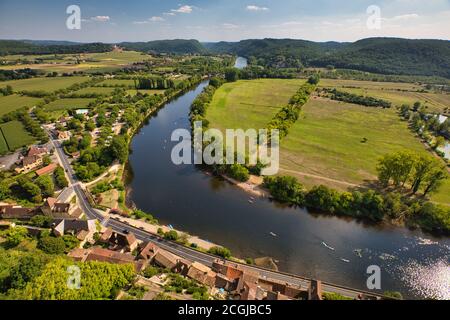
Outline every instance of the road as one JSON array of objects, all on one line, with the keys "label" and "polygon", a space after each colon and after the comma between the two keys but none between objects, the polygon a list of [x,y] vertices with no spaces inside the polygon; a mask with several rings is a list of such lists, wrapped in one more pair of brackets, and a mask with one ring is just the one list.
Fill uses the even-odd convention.
[{"label": "road", "polygon": [[[82,187],[82,184],[78,181],[60,142],[51,138],[61,164],[66,171],[69,177],[70,187],[74,189],[79,205],[89,219],[94,219],[100,221],[104,227],[108,227],[117,232],[126,233],[133,233],[137,239],[141,241],[154,243],[161,248],[187,260],[198,262],[211,267],[217,257],[185,247],[185,246],[163,239],[158,236],[127,224],[116,219],[107,218],[91,206],[85,191]],[[272,279],[293,285],[297,285],[307,289],[310,285],[311,279],[295,275],[273,271],[257,267],[233,262],[233,264],[237,264],[241,267],[249,270],[258,272],[263,278]],[[362,291],[352,289],[341,286],[322,282],[323,291],[336,293],[353,298],[357,298]],[[365,292],[365,294],[380,297],[382,297],[373,293]]]}]

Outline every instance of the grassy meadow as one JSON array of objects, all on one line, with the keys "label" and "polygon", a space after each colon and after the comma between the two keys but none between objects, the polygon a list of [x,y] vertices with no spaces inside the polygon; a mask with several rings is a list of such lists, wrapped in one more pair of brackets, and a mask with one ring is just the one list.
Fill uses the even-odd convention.
[{"label": "grassy meadow", "polygon": [[[402,122],[394,109],[371,108],[313,97],[303,108],[301,117],[290,130],[288,136],[281,142],[280,158],[281,174],[295,176],[307,187],[322,184],[341,190],[349,190],[369,183],[376,179],[376,165],[379,158],[386,154],[404,149],[411,150],[428,155],[426,148],[409,130],[406,122]],[[209,127],[224,130],[228,128],[265,128],[272,117],[289,99],[303,82],[294,80],[254,80],[226,84],[217,91],[207,112],[207,119],[211,122]],[[434,201],[450,204],[450,184],[448,180],[439,193],[433,196]],[[409,84],[396,84],[401,86]]]},{"label": "grassy meadow", "polygon": [[5,96],[0,96],[0,117],[3,115],[24,107],[31,107],[37,104],[37,103],[42,99],[25,96],[16,95],[14,94],[15,95]]},{"label": "grassy meadow", "polygon": [[[102,72],[113,71],[123,68],[123,67],[136,62],[141,62],[145,60],[151,59],[151,56],[137,52],[129,51],[125,51],[123,52],[91,53],[83,54],[46,55],[41,55],[23,56],[17,55],[4,57],[4,60],[9,61],[16,61],[20,59],[25,59],[30,62],[21,64],[0,66],[0,70],[12,70],[28,68],[40,70],[44,72],[53,72],[64,73],[78,71],[94,72],[98,71]],[[46,59],[41,63],[32,63],[37,59]]]},{"label": "grassy meadow", "polygon": [[30,135],[25,129],[22,123],[18,121],[11,121],[0,125],[2,131],[7,143],[9,147],[9,151],[13,151],[25,146],[32,144],[36,139]]},{"label": "grassy meadow", "polygon": [[104,87],[86,87],[88,88],[83,88],[79,90],[74,92],[76,94],[91,94],[110,95],[115,89],[116,88]]},{"label": "grassy meadow", "polygon": [[44,106],[45,110],[52,112],[53,111],[69,110],[86,108],[91,102],[95,101],[95,99],[76,98],[74,99],[60,99],[52,102]]},{"label": "grassy meadow", "polygon": [[85,82],[89,80],[89,77],[74,76],[70,77],[65,77],[43,78],[34,78],[22,80],[16,80],[1,82],[0,87],[5,87],[8,85],[12,86],[12,87],[15,92],[22,91],[38,91],[53,92],[61,89],[65,89],[75,84]]},{"label": "grassy meadow", "polygon": [[215,128],[223,130],[230,128],[251,129],[249,128],[259,129],[266,128],[268,123],[271,119],[279,110],[282,107],[288,103],[290,99],[305,81],[303,80],[297,80],[259,79],[261,80],[241,81],[225,84],[220,88],[216,92],[207,113],[207,117],[210,122],[210,128]]},{"label": "grassy meadow", "polygon": [[418,101],[427,107],[430,112],[450,114],[450,94],[440,93],[418,92],[424,89],[422,85],[407,83],[373,82],[366,81],[344,80],[340,80],[322,79],[320,85],[322,87],[335,88],[341,91],[347,92],[359,95],[370,96],[380,98],[391,102],[396,106],[400,106],[405,103],[411,105]]}]

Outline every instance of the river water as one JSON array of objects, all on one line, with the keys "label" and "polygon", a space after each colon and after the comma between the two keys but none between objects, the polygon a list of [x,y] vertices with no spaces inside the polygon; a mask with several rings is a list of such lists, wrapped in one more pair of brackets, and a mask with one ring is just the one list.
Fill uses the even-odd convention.
[{"label": "river water", "polygon": [[[400,291],[408,298],[422,298],[427,297],[450,299],[450,240],[436,238],[421,232],[390,226],[373,226],[352,220],[312,214],[303,209],[286,207],[266,199],[257,199],[253,204],[249,202],[249,195],[232,185],[205,173],[192,165],[175,166],[171,160],[171,151],[177,142],[171,142],[172,131],[181,128],[190,128],[188,115],[191,103],[208,83],[204,82],[195,89],[169,103],[143,127],[133,140],[129,164],[130,169],[129,198],[137,207],[152,214],[164,224],[171,224],[176,228],[229,248],[239,257],[271,257],[277,260],[280,270],[355,288],[366,290],[367,268],[374,264],[381,268],[381,291],[391,290]],[[323,242],[336,250],[333,251],[324,246]],[[353,250],[361,250],[361,257]],[[274,237],[271,233],[279,235]]]}]

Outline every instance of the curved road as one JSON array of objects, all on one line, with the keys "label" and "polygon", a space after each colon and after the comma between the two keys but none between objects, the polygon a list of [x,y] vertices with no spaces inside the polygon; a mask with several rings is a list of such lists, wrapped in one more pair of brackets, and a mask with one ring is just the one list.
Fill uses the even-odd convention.
[{"label": "curved road", "polygon": [[[50,133],[50,138],[56,150],[60,163],[66,171],[70,184],[69,188],[73,188],[78,200],[79,205],[88,218],[98,220],[105,226],[122,233],[126,232],[133,233],[138,240],[155,243],[161,248],[187,260],[198,262],[211,267],[214,261],[218,259],[217,257],[201,252],[192,249],[164,239],[158,236],[132,226],[117,219],[112,218],[108,218],[92,207],[85,192],[77,178],[64,151],[60,142],[53,139]],[[303,288],[309,288],[311,279],[306,278],[295,275],[279,272],[253,266],[232,262],[245,269],[258,272],[262,278],[272,279],[293,285],[299,285]],[[360,293],[383,299],[381,295],[365,292],[328,283],[322,283],[323,290],[327,292],[331,292],[354,298],[356,299]]]}]

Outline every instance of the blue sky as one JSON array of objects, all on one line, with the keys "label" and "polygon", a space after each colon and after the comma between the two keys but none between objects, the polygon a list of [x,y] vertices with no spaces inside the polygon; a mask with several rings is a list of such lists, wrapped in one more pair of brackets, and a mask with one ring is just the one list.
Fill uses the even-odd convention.
[{"label": "blue sky", "polygon": [[[0,39],[35,39],[80,41],[87,42],[100,41],[104,42],[143,41],[180,38],[207,41],[233,41],[252,38],[295,38],[319,41],[352,41],[367,37],[382,36],[413,38],[427,38],[450,39],[450,0],[276,0],[185,0],[187,2],[168,0],[34,0],[0,0]],[[78,5],[81,9],[82,19],[81,30],[67,30],[66,25],[66,8],[70,5]],[[368,13],[367,8],[371,5],[377,5],[381,10],[381,29],[367,28]]]}]

